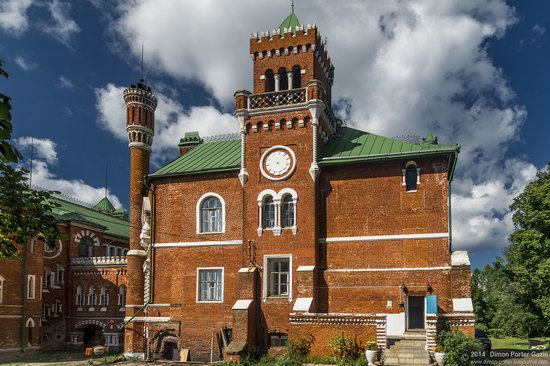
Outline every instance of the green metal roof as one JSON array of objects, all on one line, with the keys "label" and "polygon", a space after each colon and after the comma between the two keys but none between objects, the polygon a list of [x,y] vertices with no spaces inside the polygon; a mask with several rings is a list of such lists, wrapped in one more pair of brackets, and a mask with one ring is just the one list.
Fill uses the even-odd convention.
[{"label": "green metal roof", "polygon": [[[455,144],[437,144],[437,139],[430,135],[420,144],[409,143],[398,139],[385,137],[347,127],[341,127],[339,137],[325,145],[320,155],[319,165],[326,166],[377,160],[383,160],[439,154],[452,154],[449,178],[451,180],[460,146]],[[216,172],[240,170],[241,146],[240,140],[230,140],[199,144],[188,152],[162,167],[148,177],[152,178]]]},{"label": "green metal roof", "polygon": [[279,26],[280,34],[284,34],[285,28],[291,30],[292,34],[295,34],[297,29],[300,25],[300,23],[294,12],[294,10],[292,10],[292,11]]},{"label": "green metal roof", "polygon": [[168,164],[162,167],[150,175],[151,178],[169,176],[210,172],[218,172],[236,170],[240,169],[241,148],[241,144],[240,140],[228,140],[200,144]]},{"label": "green metal roof", "polygon": [[103,230],[107,234],[126,239],[129,239],[129,233],[130,223],[126,220],[99,211],[91,207],[88,207],[83,204],[76,203],[60,197],[53,197],[52,200],[60,205],[60,207],[54,208],[52,212],[56,218],[62,221],[73,221],[97,227]]},{"label": "green metal roof", "polygon": [[115,211],[115,208],[111,202],[107,197],[105,197],[99,201],[94,207],[98,210],[106,213],[110,213]]},{"label": "green metal roof", "polygon": [[450,170],[449,179],[452,179],[457,155],[460,150],[460,146],[456,144],[437,144],[437,140],[430,135],[424,139],[424,143],[418,144],[408,142],[393,138],[389,138],[348,127],[342,127],[340,130],[340,136],[325,146],[321,153],[319,165],[323,166],[358,162],[376,160],[383,160],[394,159],[404,157],[412,157],[425,155],[444,154],[453,154],[453,161]]}]

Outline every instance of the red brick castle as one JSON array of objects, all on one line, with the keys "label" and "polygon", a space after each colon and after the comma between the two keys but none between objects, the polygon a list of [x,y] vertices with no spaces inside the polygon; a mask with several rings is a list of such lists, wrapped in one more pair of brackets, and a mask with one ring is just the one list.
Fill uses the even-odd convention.
[{"label": "red brick castle", "polygon": [[422,343],[421,353],[428,363],[436,332],[451,325],[473,335],[474,316],[470,297],[470,268],[467,252],[452,252],[450,216],[450,187],[460,146],[439,144],[431,135],[416,144],[381,136],[344,126],[332,111],[331,90],[334,80],[334,66],[316,25],[300,25],[293,11],[277,30],[250,36],[250,53],[253,59],[253,92],[242,90],[235,92],[236,116],[240,124],[240,135],[204,140],[196,133],[188,133],[179,141],[180,157],[153,173],[148,174],[156,98],[143,82],[124,91],[131,156],[130,250],[128,254],[128,287],[126,311],[125,350],[128,355],[151,358],[187,358],[193,360],[237,359],[256,346],[273,353],[283,351],[291,338],[307,333],[315,334],[314,354],[328,353],[328,338],[342,332],[357,336],[363,341],[373,340],[392,360],[392,347],[411,338]]}]

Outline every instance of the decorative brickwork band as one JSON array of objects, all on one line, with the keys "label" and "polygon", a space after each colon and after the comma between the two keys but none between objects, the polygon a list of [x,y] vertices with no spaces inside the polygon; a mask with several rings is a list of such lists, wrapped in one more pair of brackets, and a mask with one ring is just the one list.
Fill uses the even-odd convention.
[{"label": "decorative brickwork band", "polygon": [[475,322],[475,315],[472,313],[451,313],[447,314],[426,315],[426,343],[428,351],[432,351],[436,348],[435,339],[437,333],[443,330],[450,330],[454,331],[456,330],[461,332],[468,336],[474,336]]}]

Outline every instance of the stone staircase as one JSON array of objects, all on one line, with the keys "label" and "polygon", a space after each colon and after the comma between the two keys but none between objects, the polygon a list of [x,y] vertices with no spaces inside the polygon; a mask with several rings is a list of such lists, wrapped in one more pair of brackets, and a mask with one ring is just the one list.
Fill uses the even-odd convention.
[{"label": "stone staircase", "polygon": [[389,344],[388,347],[384,353],[385,358],[384,363],[385,366],[403,366],[426,365],[436,365],[431,361],[429,353],[426,349],[426,336],[425,331],[406,331],[401,339],[389,340]]}]

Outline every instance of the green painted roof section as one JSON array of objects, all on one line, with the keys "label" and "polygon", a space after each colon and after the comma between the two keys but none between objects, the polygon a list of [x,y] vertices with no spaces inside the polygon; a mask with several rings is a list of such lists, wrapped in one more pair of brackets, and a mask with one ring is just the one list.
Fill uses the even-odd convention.
[{"label": "green painted roof section", "polygon": [[94,207],[98,210],[103,212],[110,213],[115,211],[115,208],[111,202],[107,197],[105,197],[99,201]]},{"label": "green painted roof section", "polygon": [[220,172],[240,169],[241,149],[241,144],[240,140],[226,140],[199,144],[184,155],[179,157],[150,175],[151,178],[168,176],[203,173],[210,172]]},{"label": "green painted roof section", "polygon": [[279,26],[280,34],[284,34],[285,28],[290,29],[293,34],[295,34],[297,29],[300,25],[300,23],[294,12],[295,11],[292,11]]},{"label": "green painted roof section", "polygon": [[372,160],[382,160],[425,155],[444,154],[452,153],[457,155],[461,149],[458,144],[436,144],[437,140],[430,135],[424,139],[424,143],[417,144],[404,141],[394,138],[389,138],[348,127],[342,127],[340,130],[340,136],[325,146],[321,153],[320,165],[327,165],[349,163]]},{"label": "green painted roof section", "polygon": [[52,200],[61,206],[53,209],[53,215],[60,220],[65,221],[73,221],[97,227],[103,230],[107,234],[126,239],[129,239],[129,231],[130,225],[129,221],[122,219],[100,211],[92,207],[88,207],[83,204],[76,203],[60,197],[53,197]]}]

